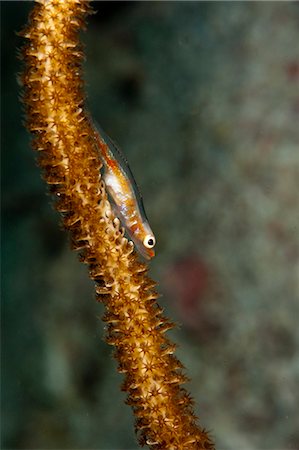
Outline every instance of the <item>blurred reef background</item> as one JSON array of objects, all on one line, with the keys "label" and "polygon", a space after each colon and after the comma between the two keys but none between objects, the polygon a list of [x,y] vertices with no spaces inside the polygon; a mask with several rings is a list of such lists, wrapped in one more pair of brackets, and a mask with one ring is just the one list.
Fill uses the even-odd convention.
[{"label": "blurred reef background", "polygon": [[[211,430],[218,450],[258,450],[299,449],[299,208],[299,2],[93,2],[98,14],[89,17],[87,30],[83,35],[87,58],[84,69],[89,108],[93,116],[113,139],[124,149],[144,197],[146,209],[157,238],[157,255],[151,264],[151,274],[159,283],[160,301],[168,316],[181,325],[169,335],[179,344],[178,355],[187,368],[191,390],[202,425]],[[36,164],[28,135],[22,125],[22,112],[16,75],[22,68],[15,54],[23,41],[15,34],[26,22],[32,2],[1,1],[2,142],[2,449],[61,449],[137,450],[131,410],[124,404],[125,396],[120,390],[122,376],[117,373],[111,349],[104,341],[103,307],[95,302],[93,286],[75,253],[70,251],[67,235],[62,231]]]}]

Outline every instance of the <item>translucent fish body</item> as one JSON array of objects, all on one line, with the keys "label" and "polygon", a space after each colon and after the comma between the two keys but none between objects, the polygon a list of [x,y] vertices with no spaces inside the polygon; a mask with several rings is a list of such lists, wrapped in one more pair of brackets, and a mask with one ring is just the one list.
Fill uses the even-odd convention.
[{"label": "translucent fish body", "polygon": [[147,259],[151,259],[155,254],[154,248],[155,242],[155,238],[148,222],[144,208],[142,198],[137,186],[134,178],[127,161],[123,153],[109,137],[97,126],[95,133],[95,137],[100,154],[104,167],[104,173],[103,177],[109,194],[113,202],[114,210],[116,215],[121,221],[127,233],[134,243],[137,249],[142,256]]}]

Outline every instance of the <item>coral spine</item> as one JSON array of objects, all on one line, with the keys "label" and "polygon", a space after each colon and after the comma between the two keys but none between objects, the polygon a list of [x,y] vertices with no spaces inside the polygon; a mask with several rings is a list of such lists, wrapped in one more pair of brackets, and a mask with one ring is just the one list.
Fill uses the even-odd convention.
[{"label": "coral spine", "polygon": [[23,91],[23,102],[25,106],[28,128],[33,135],[33,146],[38,152],[38,161],[44,177],[56,199],[55,206],[61,212],[65,228],[70,230],[73,248],[79,250],[81,260],[89,265],[90,276],[95,281],[97,298],[107,306],[104,318],[108,325],[107,342],[115,346],[115,356],[119,363],[119,371],[125,374],[123,389],[128,392],[127,403],[131,406],[136,417],[136,428],[141,446],[147,444],[151,449],[214,449],[213,445],[207,433],[197,424],[192,408],[192,401],[189,395],[180,385],[186,381],[181,364],[174,355],[175,346],[163,334],[173,326],[162,314],[162,310],[156,302],[155,284],[147,275],[147,266],[139,262],[132,245],[124,236],[118,220],[114,218],[100,174],[101,164],[92,137],[92,127],[84,107],[84,96],[81,70],[82,50],[79,45],[78,34],[84,25],[86,15],[91,12],[88,2],[75,0],[39,0],[34,7],[27,27],[22,34],[28,40],[22,53],[26,66],[22,75]]}]

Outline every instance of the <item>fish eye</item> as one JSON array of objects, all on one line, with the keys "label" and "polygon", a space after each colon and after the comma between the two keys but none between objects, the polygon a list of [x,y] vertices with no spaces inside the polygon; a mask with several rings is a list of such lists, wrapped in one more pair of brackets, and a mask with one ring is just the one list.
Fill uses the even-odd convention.
[{"label": "fish eye", "polygon": [[154,247],[156,242],[154,236],[150,235],[148,235],[144,238],[143,242],[144,246],[148,248],[152,248]]}]

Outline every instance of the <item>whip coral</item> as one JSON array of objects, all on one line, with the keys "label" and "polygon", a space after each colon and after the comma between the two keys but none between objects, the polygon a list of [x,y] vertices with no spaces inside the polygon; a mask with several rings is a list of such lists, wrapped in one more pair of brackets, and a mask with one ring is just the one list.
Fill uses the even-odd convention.
[{"label": "whip coral", "polygon": [[79,250],[81,260],[89,266],[90,277],[94,280],[98,300],[105,304],[106,310],[103,320],[108,324],[107,342],[115,347],[115,356],[119,363],[119,371],[126,374],[122,389],[128,392],[127,404],[131,405],[136,418],[136,430],[141,445],[147,445],[153,449],[213,449],[213,445],[207,433],[197,424],[192,408],[192,400],[187,392],[181,386],[186,380],[181,364],[174,355],[175,346],[163,334],[173,326],[162,314],[162,310],[156,302],[155,283],[147,276],[147,265],[140,262],[132,244],[125,237],[118,219],[114,217],[100,173],[101,163],[93,136],[92,124],[84,105],[83,85],[81,75],[81,62],[83,55],[78,36],[84,25],[86,15],[91,12],[88,2],[75,0],[38,0],[31,13],[29,23],[21,34],[28,40],[22,51],[24,70],[21,76],[27,128],[33,135],[33,147],[38,153],[38,162],[55,200],[55,207],[61,213],[64,227],[70,231],[73,248]]}]

